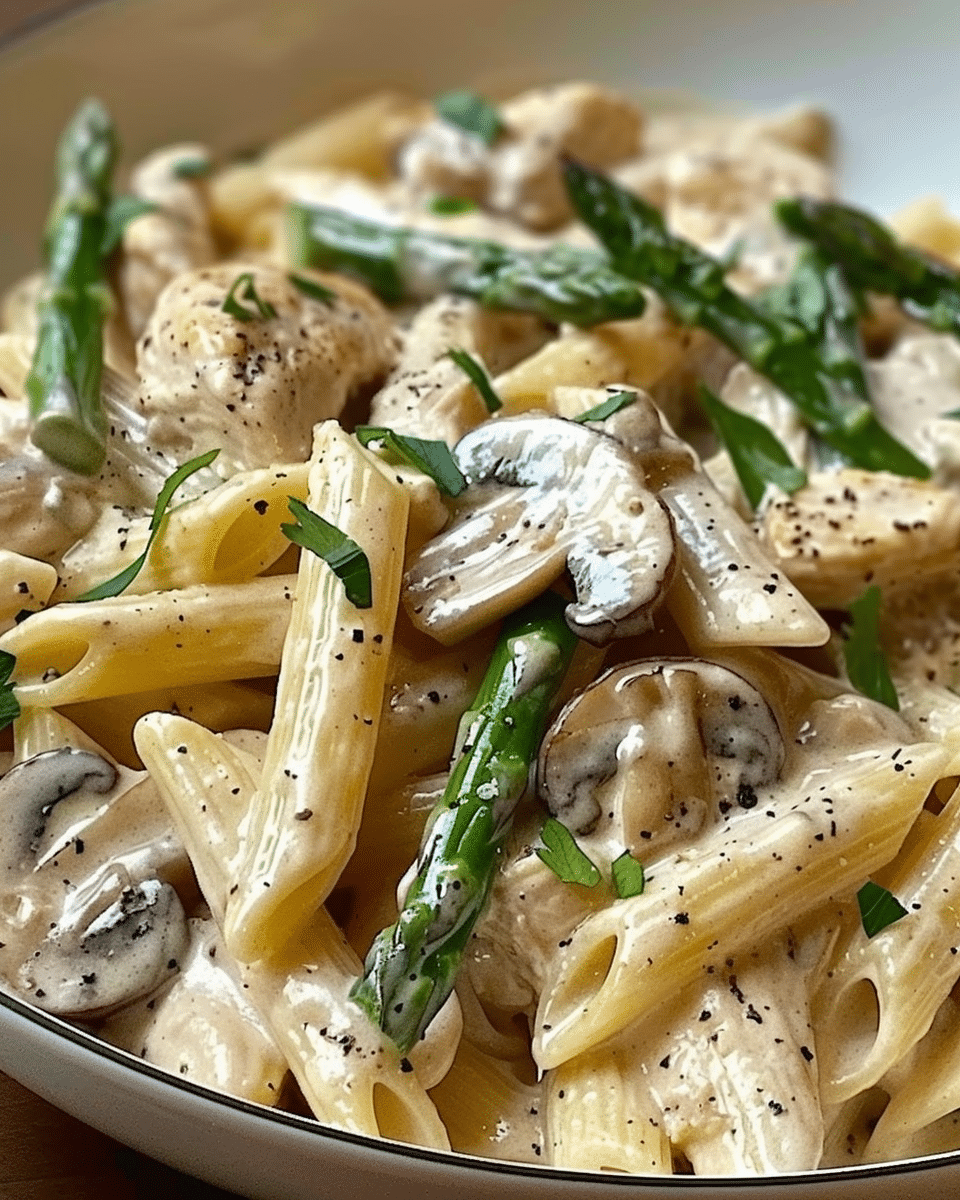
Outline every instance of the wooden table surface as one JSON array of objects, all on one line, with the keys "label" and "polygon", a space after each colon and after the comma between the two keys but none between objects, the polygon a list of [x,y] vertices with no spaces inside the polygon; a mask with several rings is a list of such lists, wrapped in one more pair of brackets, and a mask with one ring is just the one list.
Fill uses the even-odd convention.
[{"label": "wooden table surface", "polygon": [[[124,1147],[62,1113],[0,1073],[0,1200],[172,1200],[231,1200],[231,1194],[190,1179]],[[46,12],[65,9],[64,0],[0,0],[0,37]]]}]

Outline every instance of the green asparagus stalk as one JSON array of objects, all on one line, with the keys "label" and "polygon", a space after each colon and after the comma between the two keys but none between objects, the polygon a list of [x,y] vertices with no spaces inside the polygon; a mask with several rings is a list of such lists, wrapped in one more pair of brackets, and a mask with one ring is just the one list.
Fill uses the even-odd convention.
[{"label": "green asparagus stalk", "polygon": [[852,374],[839,342],[831,342],[826,360],[822,333],[815,337],[802,323],[769,312],[733,291],[725,282],[726,266],[668,231],[660,211],[603,175],[572,161],[565,165],[566,184],[575,210],[605,246],[616,270],[656,291],[681,322],[706,329],[784,392],[791,400],[809,427],[853,465],[919,478],[929,476],[928,467],[879,424],[868,401]]},{"label": "green asparagus stalk", "polygon": [[432,813],[418,863],[418,870],[396,923],[379,933],[366,958],[363,977],[354,986],[351,997],[392,1039],[404,1054],[414,1045],[450,994],[466,943],[489,893],[496,867],[517,804],[526,789],[530,769],[577,641],[564,621],[565,602],[556,594],[548,593],[506,620],[475,703],[462,717],[456,760],[443,796]]},{"label": "green asparagus stalk", "polygon": [[895,296],[908,315],[938,330],[960,335],[960,273],[919,250],[902,245],[884,225],[863,211],[837,203],[804,198],[781,200],[774,208],[779,220],[791,232],[813,243],[826,258],[840,265],[854,289]]},{"label": "green asparagus stalk", "polygon": [[645,301],[639,286],[612,270],[598,253],[560,244],[541,251],[520,251],[496,243],[442,235],[405,227],[392,227],[335,210],[296,203],[289,207],[288,223],[292,264],[346,273],[362,281],[388,304],[408,300],[425,301],[446,292],[467,296],[490,308],[528,311],[554,323],[569,322],[583,326],[636,316],[644,311]]},{"label": "green asparagus stalk", "polygon": [[103,326],[112,304],[105,276],[104,256],[112,172],[116,155],[116,136],[110,117],[100,103],[91,99],[81,106],[61,136],[56,159],[57,192],[44,235],[47,276],[39,304],[39,326],[36,350],[26,384],[32,422],[31,440],[52,459],[77,472],[94,475],[104,462],[107,425],[99,400],[103,353]]}]

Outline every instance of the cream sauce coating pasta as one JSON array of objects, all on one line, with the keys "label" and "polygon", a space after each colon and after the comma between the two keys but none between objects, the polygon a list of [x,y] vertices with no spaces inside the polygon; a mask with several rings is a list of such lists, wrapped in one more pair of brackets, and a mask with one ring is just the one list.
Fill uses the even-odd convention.
[{"label": "cream sauce coating pasta", "polygon": [[[7,295],[0,334],[0,638],[19,705],[0,785],[0,970],[3,988],[193,1082],[264,1104],[308,1108],[320,1122],[359,1134],[567,1169],[704,1176],[774,1174],[960,1148],[957,1017],[960,728],[960,341],[873,297],[859,318],[876,416],[930,471],[923,481],[838,462],[776,384],[650,293],[642,313],[581,326],[451,293],[411,258],[417,302],[301,262],[285,214],[291,200],[434,235],[494,241],[502,251],[598,250],[563,187],[566,156],[603,171],[661,210],[670,231],[726,262],[729,285],[760,305],[791,276],[798,250],[771,212],[779,198],[834,196],[830,121],[811,107],[751,118],[657,114],[601,85],[575,81],[503,99],[483,135],[416,97],[380,92],[288,136],[248,163],[214,163],[203,146],[162,147],[131,172],[130,191],[156,207],[128,224],[117,254],[103,396],[111,430],[102,474],[77,476],[31,447],[24,384],[37,337],[36,278]],[[504,617],[551,586],[569,600],[568,621],[581,637],[450,995],[407,1055],[352,998],[373,938],[402,908],[451,766],[471,738],[470,713]],[[754,507],[736,455],[715,438],[697,401],[700,383],[772,432],[806,478],[790,495],[774,481]],[[857,691],[844,649],[850,609],[869,586],[880,587],[875,657],[887,661],[901,711]],[[369,574],[370,603],[350,597],[342,570],[288,537],[302,503],[358,546]],[[465,478],[461,491],[390,452],[390,442],[353,433],[363,423],[445,446]],[[910,244],[960,264],[960,224],[930,201],[893,223]],[[168,471],[213,448],[218,460],[187,483],[164,518],[150,511]],[[558,867],[545,846],[548,814],[597,874]],[[900,909],[876,932],[861,909],[868,884]],[[82,595],[146,556],[122,594],[85,602]],[[449,354],[467,351],[502,407]]]}]

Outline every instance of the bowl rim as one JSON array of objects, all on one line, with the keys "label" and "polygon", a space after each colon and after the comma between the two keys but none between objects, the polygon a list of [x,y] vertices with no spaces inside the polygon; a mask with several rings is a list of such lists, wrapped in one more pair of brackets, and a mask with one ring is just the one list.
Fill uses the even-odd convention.
[{"label": "bowl rim", "polygon": [[[641,1189],[645,1187],[674,1190],[681,1196],[686,1189],[748,1192],[777,1186],[818,1187],[843,1180],[870,1180],[901,1175],[920,1175],[960,1164],[960,1150],[922,1157],[777,1174],[748,1176],[623,1174],[483,1157],[453,1150],[445,1151],[356,1133],[320,1123],[317,1119],[226,1094],[168,1071],[106,1041],[92,1031],[44,1011],[0,988],[0,1008],[79,1049],[88,1067],[91,1059],[104,1060],[160,1085],[212,1105],[225,1107],[238,1113],[316,1137],[404,1161],[416,1160],[495,1175],[512,1175],[524,1180],[563,1181],[573,1184]],[[16,1078],[16,1067],[6,1072]]]}]

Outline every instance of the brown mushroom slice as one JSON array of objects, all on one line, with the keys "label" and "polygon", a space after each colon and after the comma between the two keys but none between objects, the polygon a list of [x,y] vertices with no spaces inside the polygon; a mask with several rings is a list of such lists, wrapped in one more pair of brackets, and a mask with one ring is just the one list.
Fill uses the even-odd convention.
[{"label": "brown mushroom slice", "polygon": [[189,942],[185,913],[174,887],[153,878],[123,888],[120,894],[81,931],[58,924],[19,972],[18,984],[38,1007],[61,1016],[85,1016],[104,1015],[155,990],[179,970],[179,961]]},{"label": "brown mushroom slice", "polygon": [[738,805],[746,809],[757,805],[756,791],[775,782],[785,761],[783,737],[772,709],[758,689],[737,672],[713,662],[680,658],[639,662],[609,670],[563,708],[544,740],[539,758],[538,787],[552,814],[578,835],[604,826],[598,790],[617,775],[625,780],[620,804],[602,806],[609,824],[617,806],[624,809],[616,835],[621,848],[673,839],[692,821],[700,825]]},{"label": "brown mushroom slice", "polygon": [[596,644],[648,630],[653,610],[665,592],[675,567],[671,521],[664,507],[646,487],[642,468],[617,442],[598,431],[539,413],[483,423],[459,442],[454,454],[470,485],[456,502],[453,522],[414,556],[404,581],[404,602],[415,626],[446,644],[454,643],[521,606],[559,577],[566,563],[573,577],[578,599],[567,608],[567,623],[581,637]]},{"label": "brown mushroom slice", "polygon": [[849,468],[830,474],[813,475],[803,489],[770,505],[764,514],[761,535],[765,544],[807,599],[820,608],[845,608],[870,585],[905,590],[921,580],[955,568],[960,552],[960,511],[955,492],[923,481]]}]

